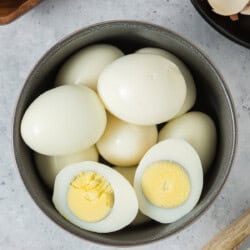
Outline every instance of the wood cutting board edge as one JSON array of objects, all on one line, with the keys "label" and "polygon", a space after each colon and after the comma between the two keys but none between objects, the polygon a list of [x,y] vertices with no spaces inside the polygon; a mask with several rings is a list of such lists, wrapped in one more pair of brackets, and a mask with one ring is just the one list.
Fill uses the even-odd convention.
[{"label": "wood cutting board edge", "polygon": [[29,10],[37,5],[42,1],[40,0],[26,0],[24,3],[19,6],[19,7],[9,14],[5,16],[0,17],[0,25],[4,25],[9,23],[11,22],[17,18],[24,14]]}]

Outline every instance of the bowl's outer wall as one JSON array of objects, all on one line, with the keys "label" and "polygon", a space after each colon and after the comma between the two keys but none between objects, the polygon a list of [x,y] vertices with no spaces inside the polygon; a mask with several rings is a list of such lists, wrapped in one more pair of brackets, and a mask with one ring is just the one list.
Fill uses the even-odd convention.
[{"label": "bowl's outer wall", "polygon": [[[192,221],[205,210],[214,199],[219,192],[229,172],[231,165],[235,149],[236,137],[235,118],[231,101],[229,95],[221,78],[208,59],[198,50],[188,42],[174,33],[157,26],[144,23],[127,21],[103,23],[83,29],[60,42],[51,49],[38,63],[27,79],[17,104],[14,120],[13,143],[17,164],[21,175],[27,189],[40,208],[53,220],[68,231],[88,240],[104,244],[122,246],[128,246],[148,243],[165,237],[179,230]],[[24,143],[21,138],[20,133],[20,125],[23,114],[31,102],[40,94],[53,86],[53,82],[57,71],[60,66],[68,57],[81,48],[90,44],[104,42],[113,44],[117,46],[127,53],[133,52],[137,49],[147,46],[159,47],[170,51],[178,56],[192,71],[198,91],[198,98],[195,106],[195,110],[203,111],[211,115],[216,123],[219,138],[217,148],[217,156],[209,172],[205,178],[205,184],[202,196],[198,205],[187,215],[175,223],[164,225],[152,222],[148,224],[136,227],[129,227],[116,233],[104,234],[97,234],[85,231],[73,225],[62,217],[55,209],[51,201],[51,194],[41,181],[34,166],[32,153]]]}]

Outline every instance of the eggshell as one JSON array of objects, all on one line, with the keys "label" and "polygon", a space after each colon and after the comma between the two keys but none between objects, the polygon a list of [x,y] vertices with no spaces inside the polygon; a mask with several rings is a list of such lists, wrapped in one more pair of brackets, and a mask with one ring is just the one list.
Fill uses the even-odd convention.
[{"label": "eggshell", "polygon": [[43,155],[38,153],[34,153],[34,157],[36,165],[37,168],[40,175],[45,183],[49,188],[53,189],[54,183],[56,176],[62,169],[68,165],[79,162],[86,161],[98,161],[98,154],[97,150],[95,146],[91,146],[91,147],[82,151],[74,153],[69,155],[57,156],[53,156]]},{"label": "eggshell", "polygon": [[180,110],[184,102],[186,95],[186,83],[178,67],[162,56],[149,54],[131,54],[118,59],[106,67],[101,74],[98,83],[98,92],[108,110],[114,115],[127,122],[139,125],[154,125],[168,120],[174,117]]},{"label": "eggshell", "polygon": [[173,120],[168,123],[160,130],[159,135],[159,141],[165,140],[169,138],[176,138],[183,139],[190,143],[195,149],[199,155],[202,163],[204,173],[207,172],[215,156],[216,151],[217,137],[216,128],[214,123],[212,119],[207,115],[203,113],[199,112],[189,112],[180,117]]},{"label": "eggshell", "polygon": [[106,125],[106,112],[100,100],[94,91],[86,87],[82,87],[66,85],[49,90],[45,92],[32,102],[26,111],[22,119],[21,126],[21,134],[24,141],[30,148],[39,153],[47,155],[62,155],[71,154],[88,148],[96,143],[103,133]]},{"label": "eggshell", "polygon": [[167,51],[162,49],[156,48],[146,47],[148,48],[143,48],[136,51],[136,53],[145,54],[153,54],[162,56],[169,60],[177,66],[181,72],[185,80],[187,89],[185,100],[180,110],[175,116],[176,117],[181,115],[185,113],[192,108],[195,102],[196,98],[196,89],[195,85],[194,80],[190,71],[186,65],[177,57],[173,54]]},{"label": "eggshell", "polygon": [[[136,195],[134,189],[126,179],[116,171],[106,165],[100,163],[89,161],[85,161],[87,162],[76,163],[69,166],[60,171],[56,178],[54,188],[53,196],[52,200],[57,210],[68,220],[72,223],[86,230],[99,233],[108,233],[120,230],[131,223],[134,219],[137,214],[138,210],[138,203]],[[90,171],[95,172],[99,174],[107,180],[110,184],[114,193],[114,204],[109,214],[103,220],[96,222],[88,222],[81,220],[76,216],[72,212],[69,207],[67,203],[67,196],[69,187],[72,180],[81,172],[85,172],[86,171]]]},{"label": "eggshell", "polygon": [[123,56],[123,52],[116,47],[111,45],[105,44],[95,44],[97,45],[92,45],[82,49],[69,58],[60,69],[58,74],[56,78],[56,82],[58,85],[71,84],[86,86],[94,90],[96,90],[97,81],[102,70],[109,64],[113,61],[122,56]]},{"label": "eggshell", "polygon": [[100,154],[104,159],[113,164],[119,166],[130,166],[138,164],[140,160],[147,150],[157,142],[158,133],[156,126],[141,126],[130,124],[119,119],[109,114],[106,128],[104,133],[96,145]]}]

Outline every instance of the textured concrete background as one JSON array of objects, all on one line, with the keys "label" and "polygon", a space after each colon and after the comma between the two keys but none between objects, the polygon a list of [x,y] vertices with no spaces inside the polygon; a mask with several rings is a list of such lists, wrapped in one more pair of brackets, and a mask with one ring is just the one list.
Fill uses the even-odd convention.
[{"label": "textured concrete background", "polygon": [[85,249],[95,250],[108,248],[93,244],[80,239],[66,232],[53,223],[39,210],[26,191],[17,171],[12,151],[11,122],[15,103],[25,79],[33,66],[42,55],[54,44],[66,35],[87,25],[106,20],[125,19],[142,20],[158,24],[171,29],[191,40],[209,56],[225,78],[235,102],[239,126],[239,134],[238,153],[229,177],[220,195],[204,215],[194,223],[179,233],[157,243],[143,247],[137,247],[134,249],[181,249],[192,250],[199,249],[212,237],[250,206],[250,173],[249,169],[250,155],[250,128],[250,51],[231,42],[212,29],[196,12],[189,1],[161,0],[106,0],[102,1],[98,0],[45,0],[36,8],[10,25],[0,27],[0,169],[0,249],[6,250],[13,249],[37,250],[44,249]]}]

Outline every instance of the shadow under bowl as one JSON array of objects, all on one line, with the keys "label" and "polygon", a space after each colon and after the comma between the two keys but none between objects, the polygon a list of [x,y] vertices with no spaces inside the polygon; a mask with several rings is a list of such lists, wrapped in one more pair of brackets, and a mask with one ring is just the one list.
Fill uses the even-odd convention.
[{"label": "shadow under bowl", "polygon": [[[218,72],[206,56],[200,50],[180,36],[164,28],[151,24],[133,21],[114,21],[94,25],[80,30],[62,40],[49,50],[36,65],[28,77],[18,100],[14,117],[13,136],[14,151],[19,172],[28,191],[36,203],[49,218],[66,230],[78,236],[90,241],[103,244],[117,246],[130,246],[149,243],[166,237],[173,233],[178,231],[196,219],[208,207],[218,194],[222,187],[229,173],[235,152],[236,144],[236,123],[235,114],[231,98],[223,80]],[[120,48],[126,53],[131,53],[140,48],[148,46],[157,47],[168,50],[180,58],[190,69],[194,77],[197,89],[197,99],[194,110],[202,111],[210,115],[215,121],[218,133],[218,141],[216,157],[212,165],[210,170],[205,177],[202,195],[198,204],[191,212],[176,222],[171,224],[166,225],[153,222],[148,223],[141,226],[129,226],[122,230],[117,232],[105,234],[99,234],[86,231],[72,224],[62,217],[56,210],[51,201],[51,194],[41,180],[37,172],[34,164],[32,151],[26,146],[21,137],[20,132],[20,125],[23,114],[32,101],[43,92],[53,87],[54,80],[57,72],[62,64],[67,58],[80,49],[94,43],[110,43]]]}]

